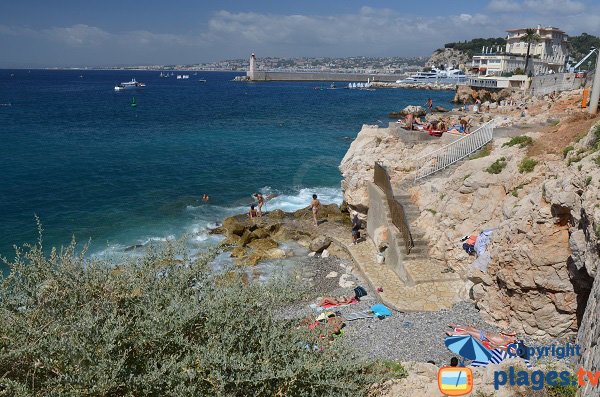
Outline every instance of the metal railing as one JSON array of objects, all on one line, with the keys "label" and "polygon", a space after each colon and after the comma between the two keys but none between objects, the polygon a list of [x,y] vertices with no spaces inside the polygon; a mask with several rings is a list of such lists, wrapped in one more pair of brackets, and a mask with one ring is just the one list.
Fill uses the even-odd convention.
[{"label": "metal railing", "polygon": [[480,149],[492,140],[494,125],[494,120],[484,124],[471,133],[439,149],[420,157],[415,160],[416,166],[415,181],[426,177],[434,173],[444,169]]},{"label": "metal railing", "polygon": [[403,206],[395,199],[389,176],[386,169],[379,162],[375,162],[374,169],[374,183],[384,192],[392,220],[392,224],[398,228],[403,239],[406,254],[409,255],[414,244]]}]

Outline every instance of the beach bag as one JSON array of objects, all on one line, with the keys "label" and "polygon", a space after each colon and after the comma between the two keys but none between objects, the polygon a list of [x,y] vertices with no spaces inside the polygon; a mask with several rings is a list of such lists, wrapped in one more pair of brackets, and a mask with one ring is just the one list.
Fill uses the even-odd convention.
[{"label": "beach bag", "polygon": [[362,287],[361,286],[357,286],[354,290],[355,295],[356,299],[361,300],[359,299],[367,295],[367,291]]},{"label": "beach bag", "polygon": [[391,316],[392,314],[391,310],[384,305],[382,304],[376,304],[371,307],[371,310],[374,314],[374,316],[380,318],[380,319]]}]

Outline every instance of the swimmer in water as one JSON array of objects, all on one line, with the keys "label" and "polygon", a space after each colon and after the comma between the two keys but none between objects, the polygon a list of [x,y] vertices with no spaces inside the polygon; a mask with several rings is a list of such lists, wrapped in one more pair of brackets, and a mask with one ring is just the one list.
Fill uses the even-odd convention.
[{"label": "swimmer in water", "polygon": [[202,199],[204,202],[208,202],[209,200],[209,196],[206,194],[205,193],[202,197]]}]

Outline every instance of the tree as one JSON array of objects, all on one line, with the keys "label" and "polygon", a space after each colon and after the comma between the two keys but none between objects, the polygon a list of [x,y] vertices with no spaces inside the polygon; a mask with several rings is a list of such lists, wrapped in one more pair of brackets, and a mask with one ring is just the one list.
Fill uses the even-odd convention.
[{"label": "tree", "polygon": [[529,60],[530,51],[530,47],[532,43],[537,43],[541,40],[540,36],[536,33],[536,30],[532,28],[528,28],[525,32],[521,37],[523,41],[527,42],[527,49],[525,65],[525,71],[527,74],[528,70]]}]

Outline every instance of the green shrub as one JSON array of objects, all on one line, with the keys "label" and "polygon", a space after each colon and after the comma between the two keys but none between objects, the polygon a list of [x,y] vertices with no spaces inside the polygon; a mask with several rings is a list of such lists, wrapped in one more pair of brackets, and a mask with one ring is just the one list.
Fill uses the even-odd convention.
[{"label": "green shrub", "polygon": [[592,176],[588,176],[585,181],[585,186],[587,186],[591,183],[592,179]]},{"label": "green shrub", "polygon": [[563,158],[566,158],[569,152],[575,149],[574,148],[572,145],[570,145],[564,148],[562,154],[563,152]]},{"label": "green shrub", "polygon": [[594,158],[593,161],[594,161],[596,165],[600,167],[600,156],[598,156]]},{"label": "green shrub", "polygon": [[546,389],[547,397],[576,397],[579,387],[577,383],[577,377],[573,376],[570,376],[570,382],[566,385],[557,384],[555,385],[548,385]]},{"label": "green shrub", "polygon": [[570,156],[567,162],[567,166],[569,166],[573,163],[574,163],[578,162],[582,160],[582,158],[578,156],[572,156],[571,158]]},{"label": "green shrub", "polygon": [[209,265],[210,255],[191,261],[183,248],[170,244],[163,248],[151,248],[143,258],[116,260],[89,259],[76,251],[75,242],[60,251],[53,249],[48,256],[43,253],[41,239],[39,243],[18,249],[15,259],[8,264],[11,272],[0,280],[0,395],[25,396],[305,396],[315,395],[348,396],[364,395],[366,387],[386,377],[387,372],[361,359],[343,343],[331,343],[304,327],[298,327],[298,322],[279,319],[276,312],[281,306],[302,296],[301,289],[286,282],[256,283],[245,281],[243,272],[213,273]]},{"label": "green shrub", "polygon": [[538,163],[536,160],[528,158],[524,158],[521,162],[518,167],[520,173],[528,172],[532,172]]},{"label": "green shrub", "polygon": [[469,157],[469,160],[473,160],[489,156],[490,155],[493,148],[492,144],[487,144],[481,148],[478,152]]},{"label": "green shrub", "polygon": [[521,148],[523,148],[532,144],[533,143],[533,139],[529,136],[521,135],[522,136],[517,136],[512,138],[507,142],[502,145],[502,147],[508,146],[511,147],[517,145]]},{"label": "green shrub", "polygon": [[507,163],[505,157],[502,157],[498,159],[487,168],[486,167],[486,172],[493,174],[497,174],[501,173],[504,168],[506,167]]},{"label": "green shrub", "polygon": [[429,211],[431,214],[436,215],[437,213],[437,211],[433,209],[429,208],[427,208],[426,211]]}]

